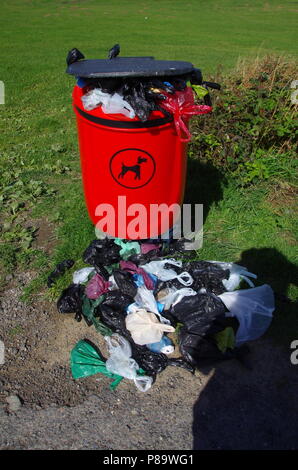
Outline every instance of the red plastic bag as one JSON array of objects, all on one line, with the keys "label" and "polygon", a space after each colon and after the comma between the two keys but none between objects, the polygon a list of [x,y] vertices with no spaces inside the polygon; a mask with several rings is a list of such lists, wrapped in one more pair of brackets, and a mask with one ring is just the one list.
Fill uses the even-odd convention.
[{"label": "red plastic bag", "polygon": [[191,87],[187,87],[182,91],[177,91],[172,95],[164,92],[163,94],[167,96],[167,99],[162,101],[159,105],[168,111],[174,116],[174,120],[177,133],[180,138],[182,142],[189,142],[191,139],[191,135],[187,126],[188,121],[190,117],[195,115],[206,114],[212,111],[212,107],[205,105],[196,105],[194,102],[194,95],[193,91]]},{"label": "red plastic bag", "polygon": [[89,282],[86,287],[85,292],[88,298],[91,299],[96,299],[101,295],[107,292],[111,284],[110,282],[105,281],[105,279],[101,276],[99,274],[95,274]]}]

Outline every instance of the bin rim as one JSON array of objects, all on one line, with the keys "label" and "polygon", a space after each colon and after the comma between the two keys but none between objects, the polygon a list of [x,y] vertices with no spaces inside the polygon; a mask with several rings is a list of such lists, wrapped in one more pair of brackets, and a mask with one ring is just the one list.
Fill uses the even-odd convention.
[{"label": "bin rim", "polygon": [[76,113],[77,113],[82,117],[91,122],[97,124],[107,127],[121,129],[142,129],[160,127],[172,123],[174,119],[172,115],[167,116],[162,118],[158,118],[152,119],[146,121],[122,120],[116,120],[103,118],[89,113],[83,110],[75,104],[73,106]]}]

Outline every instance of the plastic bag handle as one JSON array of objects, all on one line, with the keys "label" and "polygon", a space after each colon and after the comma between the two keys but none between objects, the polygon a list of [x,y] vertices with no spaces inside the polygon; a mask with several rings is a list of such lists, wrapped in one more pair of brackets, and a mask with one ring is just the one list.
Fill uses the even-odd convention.
[{"label": "plastic bag handle", "polygon": [[[178,279],[180,283],[186,286],[188,286],[192,285],[193,281],[193,279],[189,273],[185,271],[186,272],[183,272],[177,276],[177,281]],[[184,280],[183,278],[188,278],[188,280]]]}]

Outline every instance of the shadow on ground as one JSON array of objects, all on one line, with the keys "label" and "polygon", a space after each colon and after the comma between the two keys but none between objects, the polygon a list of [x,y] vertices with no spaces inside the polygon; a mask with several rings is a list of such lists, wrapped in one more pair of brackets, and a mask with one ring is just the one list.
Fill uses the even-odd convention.
[{"label": "shadow on ground", "polygon": [[190,158],[189,157],[188,163],[184,202],[186,204],[203,204],[204,211],[203,215],[204,223],[211,207],[214,203],[218,203],[223,197],[224,176],[209,162],[202,162],[196,159]]},{"label": "shadow on ground", "polygon": [[288,261],[280,252],[272,248],[262,249],[251,249],[243,252],[241,258],[237,263],[246,267],[252,272],[258,273],[258,284],[268,283],[274,288],[276,300],[276,308],[271,328],[263,339],[250,343],[250,360],[253,370],[247,370],[234,360],[217,365],[213,374],[195,404],[193,410],[193,449],[298,449],[298,405],[297,401],[298,383],[298,365],[293,365],[290,360],[292,351],[290,347],[292,341],[298,338],[298,325],[297,304],[288,298],[288,289],[291,284],[297,285],[297,267]]}]

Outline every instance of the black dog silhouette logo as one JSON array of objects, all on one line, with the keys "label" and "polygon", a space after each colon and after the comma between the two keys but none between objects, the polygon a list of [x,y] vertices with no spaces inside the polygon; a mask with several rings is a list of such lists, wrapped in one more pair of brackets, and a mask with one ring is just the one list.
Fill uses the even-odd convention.
[{"label": "black dog silhouette logo", "polygon": [[135,189],[142,187],[149,183],[153,178],[155,171],[155,162],[152,156],[146,151],[139,149],[124,149],[115,153],[110,160],[110,171],[113,178],[120,185],[128,188]]},{"label": "black dog silhouette logo", "polygon": [[130,166],[125,165],[122,161],[122,169],[118,176],[118,179],[123,178],[127,173],[127,172],[131,171],[135,173],[135,179],[141,180],[141,164],[147,162],[147,158],[143,158],[140,156],[139,155],[136,165]]}]

